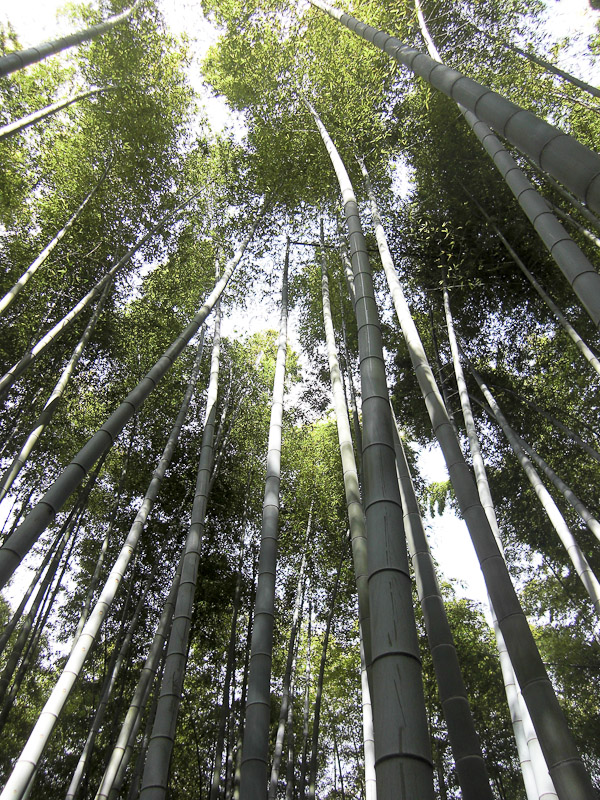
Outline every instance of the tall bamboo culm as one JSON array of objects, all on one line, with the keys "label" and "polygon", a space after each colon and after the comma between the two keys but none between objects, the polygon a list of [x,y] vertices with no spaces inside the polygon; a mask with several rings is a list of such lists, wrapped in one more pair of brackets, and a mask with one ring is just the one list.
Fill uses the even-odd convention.
[{"label": "tall bamboo culm", "polygon": [[[246,483],[244,507],[242,515],[236,583],[234,592],[226,666],[222,692],[222,697],[216,741],[215,752],[215,761],[210,791],[209,800],[217,800],[221,783],[221,773],[223,762],[223,750],[226,734],[227,719],[231,717],[230,710],[230,695],[232,676],[235,684],[235,667],[236,647],[238,628],[238,619],[241,597],[245,548],[245,542],[248,507],[248,497],[253,473],[249,470]],[[213,470],[208,489],[209,494],[211,493],[215,475]]]},{"label": "tall bamboo culm", "polygon": [[56,247],[83,212],[88,203],[93,199],[106,177],[110,168],[111,161],[109,160],[108,164],[99,180],[87,195],[76,210],[64,225],[19,278],[16,282],[0,301],[0,314],[6,310]]},{"label": "tall bamboo culm", "polygon": [[600,157],[568,135],[493,91],[382,31],[364,23],[334,7],[324,0],[310,0],[311,4],[324,12],[354,33],[388,54],[396,61],[469,110],[569,189],[593,211],[600,212]]},{"label": "tall bamboo culm", "polygon": [[94,800],[113,800],[118,794],[126,768],[132,753],[136,735],[141,724],[143,711],[147,705],[171,625],[180,580],[183,561],[182,557],[176,570],[147,656],[126,715]]},{"label": "tall bamboo culm", "polygon": [[194,198],[189,198],[178,206],[176,210],[167,214],[129,249],[78,302],[35,343],[31,344],[20,360],[13,365],[0,379],[0,400],[6,396],[10,388],[21,375],[25,373],[44,352],[52,344],[63,334],[72,327],[76,320],[104,289],[108,284],[112,283],[121,269],[127,265],[136,252],[168,223],[173,221],[175,214]]},{"label": "tall bamboo culm", "polygon": [[363,429],[363,497],[367,535],[371,632],[371,674],[378,800],[418,797],[422,800],[433,800],[433,771],[422,681],[421,666],[412,599],[412,594],[401,503],[396,472],[392,425],[380,327],[367,248],[362,229],[355,195],[346,169],[332,140],[313,106],[305,99],[329,155],[339,183],[348,233],[354,281],[362,395]]},{"label": "tall bamboo culm", "polygon": [[600,583],[567,524],[560,510],[546,488],[522,446],[516,433],[509,424],[492,394],[477,371],[470,367],[471,372],[491,409],[492,415],[504,433],[514,454],[519,461],[547,516],[566,550],[570,560],[592,602],[596,615],[600,617]]},{"label": "tall bamboo culm", "polygon": [[98,632],[111,606],[131,558],[135,551],[169,465],[193,395],[199,368],[199,360],[197,356],[179,412],[138,513],[95,605],[77,641],[77,646],[72,649],[62,672],[34,727],[32,732],[0,796],[1,800],[22,800],[36,769],[43,751],[95,640]]},{"label": "tall bamboo culm", "polygon": [[67,36],[41,44],[35,47],[20,51],[16,51],[0,58],[0,77],[6,76],[25,67],[39,62],[50,56],[77,45],[98,38],[110,30],[116,25],[126,20],[131,16],[141,0],[137,0],[130,8],[121,13],[114,16],[103,22]]},{"label": "tall bamboo culm", "polygon": [[409,548],[417,583],[417,590],[425,624],[439,691],[440,699],[447,727],[458,778],[464,800],[494,800],[488,774],[474,722],[451,629],[447,618],[442,595],[437,579],[434,563],[428,545],[406,456],[394,417],[394,427],[398,475]]},{"label": "tall bamboo culm", "polygon": [[204,426],[191,520],[184,550],[182,572],[171,627],[157,708],[142,779],[141,800],[161,800],[166,796],[168,785],[170,764],[183,688],[189,645],[189,639],[200,557],[200,551],[203,540],[211,471],[214,463],[214,435],[217,407],[220,360],[220,343],[221,311],[219,302],[215,316],[215,324]]},{"label": "tall bamboo culm", "polygon": [[[474,113],[458,102],[459,110],[500,173],[532,225],[535,231],[570,285],[572,289],[596,326],[600,326],[600,276],[589,260],[561,224],[548,206],[547,202],[536,190],[513,158],[487,124]],[[438,51],[429,33],[419,0],[414,0],[420,29],[432,59],[441,61]]]},{"label": "tall bamboo culm", "polygon": [[0,141],[17,134],[53,115],[75,103],[92,96],[109,91],[115,91],[121,87],[95,87],[91,89],[49,105],[0,128]]},{"label": "tall bamboo culm", "polygon": [[[144,582],[139,599],[119,649],[115,649],[107,668],[103,687],[89,733],[66,794],[66,800],[75,800],[87,787],[88,777],[87,773],[94,749],[96,739],[102,726],[110,698],[132,642],[133,636],[139,623],[139,619],[145,604],[146,597],[151,578],[150,574]],[[134,583],[132,578],[131,589],[133,589]]]},{"label": "tall bamboo culm", "polygon": [[371,665],[371,641],[368,578],[366,526],[360,491],[345,393],[343,388],[337,353],[331,309],[323,227],[323,219],[320,224],[321,248],[322,302],[325,333],[333,400],[342,466],[347,512],[351,537],[355,579],[358,593],[359,621],[362,633],[366,665],[369,672]]},{"label": "tall bamboo culm", "polygon": [[[519,757],[523,779],[528,800],[554,800],[557,796],[528,710],[521,693],[492,602],[488,595],[492,624],[497,644],[505,691]],[[473,415],[468,391],[462,367],[450,304],[448,289],[444,279],[443,296],[446,322],[454,369],[478,493],[500,551],[504,556],[504,550]]]},{"label": "tall bamboo culm", "polygon": [[600,361],[591,349],[566,318],[558,306],[554,302],[529,270],[496,224],[478,202],[467,192],[472,200],[484,217],[489,226],[496,234],[513,260],[520,269],[537,293],[556,318],[563,329],[596,373],[600,376]]},{"label": "tall bamboo culm", "polygon": [[245,252],[247,246],[265,210],[264,203],[249,231],[227,264],[226,269],[196,315],[137,386],[132,391],[66,467],[40,500],[32,509],[8,541],[0,549],[0,589],[4,586],[21,561],[75,490],[81,483],[95,462],[110,449],[129,420],[141,407],[207,318]]},{"label": "tall bamboo culm", "polygon": [[328,606],[328,613],[321,651],[320,663],[313,709],[313,725],[309,777],[308,800],[315,800],[316,794],[316,785],[318,769],[320,718],[323,696],[324,678],[328,645],[339,586],[341,573],[346,554],[347,540],[342,544],[342,553],[340,557]]},{"label": "tall bamboo culm", "polygon": [[0,501],[5,497],[49,424],[55,413],[97,324],[112,285],[112,282],[106,284],[103,292],[69,360],[63,370],[46,403],[34,423],[25,441],[0,481]]},{"label": "tall bamboo culm", "polygon": [[288,711],[291,706],[292,683],[295,665],[296,649],[296,642],[299,629],[304,598],[305,582],[305,572],[309,542],[312,526],[312,519],[314,504],[313,499],[310,509],[301,563],[298,575],[291,630],[288,645],[288,649],[282,689],[282,697],[269,785],[268,800],[276,800],[279,776],[283,752],[285,732],[288,721]]},{"label": "tall bamboo culm", "polygon": [[283,271],[279,339],[273,389],[267,459],[267,469],[264,495],[258,580],[255,603],[242,755],[240,789],[240,800],[265,800],[267,788],[270,711],[270,686],[273,638],[276,570],[278,538],[280,473],[284,387],[287,349],[287,319],[289,248],[288,238]]},{"label": "tall bamboo culm", "polygon": [[463,517],[467,525],[504,638],[559,797],[563,800],[594,800],[595,793],[557,699],[517,596],[503,558],[480,500],[476,485],[454,432],[393,264],[380,218],[375,197],[365,169],[363,173],[371,204],[372,216],[379,250],[396,311],[435,435],[441,447]]}]

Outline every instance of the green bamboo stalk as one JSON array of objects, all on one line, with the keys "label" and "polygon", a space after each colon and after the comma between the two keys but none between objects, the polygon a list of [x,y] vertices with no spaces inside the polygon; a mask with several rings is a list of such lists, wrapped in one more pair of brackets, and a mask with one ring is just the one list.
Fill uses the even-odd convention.
[{"label": "green bamboo stalk", "polygon": [[215,325],[204,427],[191,520],[184,551],[182,573],[167,648],[167,652],[155,719],[148,747],[148,753],[143,773],[140,800],[158,800],[167,796],[169,770],[185,673],[195,592],[209,493],[210,477],[214,461],[214,434],[216,418],[219,376],[221,311],[219,302],[215,314]]},{"label": "green bamboo stalk", "polygon": [[89,618],[48,700],[45,705],[21,754],[17,761],[1,795],[2,800],[22,800],[44,749],[79,674],[110,608],[131,558],[134,553],[161,486],[165,474],[170,462],[191,401],[199,366],[197,358],[178,414],[139,511]]},{"label": "green bamboo stalk", "polygon": [[59,111],[64,109],[75,103],[94,95],[110,91],[116,91],[122,87],[103,87],[102,88],[96,87],[86,91],[79,93],[73,97],[58,101],[19,119],[0,128],[0,140],[6,139],[51,116]]},{"label": "green bamboo stalk", "polygon": [[147,717],[144,734],[139,749],[129,788],[127,795],[127,800],[138,800],[140,795],[140,787],[143,771],[152,730],[156,716],[159,697],[159,688],[162,682],[162,677],[164,673],[164,660],[156,685],[151,706]]},{"label": "green bamboo stalk", "polygon": [[141,1],[137,0],[130,8],[119,14],[115,15],[104,22],[100,23],[64,37],[24,50],[14,52],[0,58],[0,77],[6,76],[25,67],[39,62],[50,56],[87,41],[95,39],[112,29],[116,25],[130,17]]},{"label": "green bamboo stalk", "polygon": [[[488,599],[494,633],[496,639],[507,702],[509,708],[523,779],[528,800],[551,800],[557,796],[532,723],[530,715],[519,688],[511,661],[492,602],[488,594]],[[478,493],[495,539],[504,558],[504,550],[480,445],[470,402],[467,386],[462,367],[450,304],[449,293],[444,279],[443,291],[444,307],[449,341],[459,396],[471,455]]]},{"label": "green bamboo stalk", "polygon": [[138,250],[168,223],[172,221],[175,214],[193,199],[192,197],[183,202],[174,211],[167,214],[141,238],[136,243],[126,254],[113,265],[110,269],[70,310],[64,317],[60,320],[29,349],[18,362],[16,362],[0,380],[0,400],[6,396],[10,388],[23,373],[30,368],[33,364],[53,342],[66,331],[70,329],[79,316],[108,285],[112,283],[118,273],[131,259]]},{"label": "green bamboo stalk", "polygon": [[[226,667],[223,685],[222,696],[215,750],[215,761],[210,791],[209,800],[217,800],[221,783],[221,772],[223,764],[223,750],[225,738],[227,720],[230,715],[230,697],[232,674],[235,682],[235,661],[239,608],[240,610],[247,519],[248,509],[248,496],[252,477],[252,473],[249,469],[246,484],[244,498],[244,504],[241,525],[239,552],[235,589],[233,598],[229,640]],[[213,470],[208,489],[209,496],[213,486],[215,470]]]},{"label": "green bamboo stalk", "polygon": [[372,658],[368,577],[366,523],[361,498],[345,394],[343,390],[338,360],[329,293],[329,285],[324,245],[323,220],[321,219],[320,226],[321,244],[322,306],[331,385],[343,475],[347,512],[351,536],[354,570],[358,596],[359,614],[359,621],[362,632],[367,671],[370,671]]},{"label": "green bamboo stalk", "polygon": [[267,458],[267,469],[264,494],[258,581],[255,604],[248,683],[248,694],[242,753],[240,791],[240,800],[264,800],[267,782],[270,714],[270,680],[271,676],[279,513],[279,499],[283,406],[287,345],[289,242],[288,238],[283,270],[279,337],[272,400]]},{"label": "green bamboo stalk", "polygon": [[372,705],[365,657],[364,652],[362,631],[359,627],[360,639],[361,695],[363,738],[364,765],[365,800],[377,800],[377,790],[375,764],[375,750]]},{"label": "green bamboo stalk", "polygon": [[422,609],[443,711],[447,724],[450,743],[464,800],[493,799],[488,774],[474,722],[451,629],[446,614],[442,594],[438,583],[433,560],[427,541],[407,460],[396,424],[394,424],[397,466],[399,482],[409,549],[417,582],[417,591]]},{"label": "green bamboo stalk", "polygon": [[[82,508],[76,523],[71,530],[69,548],[64,558],[60,572],[55,578],[53,587],[49,584],[40,609],[39,615],[24,652],[22,661],[13,677],[13,682],[5,698],[0,715],[0,734],[3,730],[6,721],[25,677],[29,671],[32,660],[36,652],[43,632],[61,586],[75,546],[78,540],[84,508]],[[57,561],[57,567],[62,555],[62,551]]]},{"label": "green bamboo stalk", "polygon": [[600,326],[600,276],[592,264],[548,207],[546,201],[535,189],[512,157],[486,124],[471,112],[461,108],[464,117],[501,174],[540,238],[581,303],[596,326]]},{"label": "green bamboo stalk", "polygon": [[[362,433],[358,411],[355,388],[348,348],[347,341],[346,321],[343,306],[343,299],[342,284],[340,276],[338,275],[339,280],[338,283],[340,302],[342,330],[342,345],[346,374],[350,392],[350,401],[355,440],[357,459],[357,470],[360,475],[361,469],[362,439]],[[344,381],[344,369],[341,368],[342,381]]]},{"label": "green bamboo stalk", "polygon": [[163,653],[170,629],[183,565],[183,558],[181,558],[173,579],[151,644],[127,713],[94,800],[113,800],[117,795],[133,750],[133,746],[142,721],[143,712],[147,704]]},{"label": "green bamboo stalk", "polygon": [[338,565],[331,595],[328,604],[329,609],[322,646],[318,678],[313,713],[313,723],[309,777],[308,800],[315,800],[318,763],[318,744],[320,729],[320,717],[322,701],[325,669],[328,644],[338,591],[342,566],[346,556],[346,539],[342,546],[342,553]]},{"label": "green bamboo stalk", "polygon": [[0,301],[0,315],[7,309],[55,248],[75,222],[81,215],[86,206],[93,198],[99,189],[106,177],[111,165],[110,159],[102,175],[98,181],[66,223],[41,252],[32,263]]},{"label": "green bamboo stalk", "polygon": [[594,791],[547,674],[514,588],[503,558],[480,500],[476,484],[454,433],[393,264],[371,186],[367,183],[378,246],[396,311],[436,437],[440,444],[462,513],[473,542],[490,596],[525,700],[528,707],[559,797],[563,800],[594,800]]},{"label": "green bamboo stalk", "polygon": [[307,640],[305,662],[305,672],[304,681],[305,685],[303,709],[302,744],[302,757],[300,765],[299,784],[298,796],[300,800],[306,800],[306,781],[308,765],[308,748],[309,726],[310,702],[311,666],[312,624],[312,604],[309,600],[307,620]]},{"label": "green bamboo stalk", "polygon": [[291,706],[291,689],[296,651],[296,641],[300,623],[304,596],[305,582],[304,578],[309,542],[312,526],[312,518],[314,503],[313,499],[310,509],[301,563],[298,575],[292,620],[292,624],[289,637],[286,664],[283,680],[282,696],[268,793],[268,800],[276,800],[281,762],[282,758],[286,725],[288,721],[288,710]]},{"label": "green bamboo stalk", "polygon": [[4,651],[10,637],[14,631],[22,616],[26,606],[38,583],[42,574],[48,565],[56,549],[63,534],[63,530],[61,528],[54,538],[51,545],[47,550],[42,561],[36,570],[33,577],[18,606],[5,627],[0,637],[0,656]]},{"label": "green bamboo stalk", "polygon": [[488,88],[437,61],[386,33],[364,23],[334,7],[324,0],[310,0],[311,4],[323,11],[353,32],[388,54],[399,63],[466,108],[562,183],[594,211],[600,211],[600,157],[561,130],[549,124]]},{"label": "green bamboo stalk", "polygon": [[0,547],[0,588],[4,586],[23,558],[77,487],[98,458],[110,449],[128,421],[140,408],[207,318],[245,252],[247,246],[265,210],[264,204],[248,235],[244,238],[200,310],[141,381],[129,394],[98,431],[84,446],[34,507],[8,541]]},{"label": "green bamboo stalk", "polygon": [[146,579],[137,604],[124,636],[123,641],[119,649],[115,649],[110,661],[101,694],[87,739],[74,772],[66,794],[66,800],[75,800],[79,795],[84,777],[93,752],[95,741],[104,720],[109,700],[129,649],[144,606],[147,592],[152,575],[150,574]]},{"label": "green bamboo stalk", "polygon": [[421,667],[412,600],[411,582],[404,533],[402,509],[396,474],[394,446],[381,334],[368,255],[355,196],[348,174],[332,140],[314,108],[305,100],[323,140],[339,182],[348,230],[356,295],[355,310],[358,327],[363,419],[363,493],[367,535],[371,632],[373,704],[378,795],[380,799],[415,796],[422,800],[433,799],[433,772],[421,673]]},{"label": "green bamboo stalk", "polygon": [[536,164],[529,159],[524,157],[529,166],[535,170],[549,185],[553,187],[560,196],[569,203],[594,227],[596,231],[600,232],[600,220],[584,205],[553,178],[545,172]]},{"label": "green bamboo stalk", "polygon": [[[547,201],[538,193],[514,159],[490,129],[487,124],[457,101],[460,111],[499,171],[541,240],[596,326],[600,326],[600,277],[594,267],[548,207]],[[414,0],[420,29],[432,59],[442,60],[428,31],[419,0]]]},{"label": "green bamboo stalk", "polygon": [[[507,387],[496,384],[490,382],[490,385],[505,394],[509,394],[517,399],[520,403],[525,405],[548,420],[552,425],[563,432],[570,440],[576,444],[592,458],[600,463],[600,453],[583,440],[578,434],[545,409],[527,398],[520,395]],[[579,420],[581,424],[589,430],[594,436],[597,435],[593,428],[586,424],[583,420]]]},{"label": "green bamboo stalk", "polygon": [[521,56],[532,63],[536,64],[546,71],[556,75],[595,97],[600,99],[600,89],[599,89],[576,77],[534,53],[528,52],[490,32],[480,29],[471,22],[468,23],[481,34],[491,40],[496,42],[502,47]]},{"label": "green bamboo stalk", "polygon": [[558,216],[572,226],[597,247],[600,247],[600,239],[579,222],[579,221],[564,211],[559,207],[547,200],[546,201],[552,213]]},{"label": "green bamboo stalk", "polygon": [[552,525],[566,550],[573,565],[592,602],[597,615],[600,616],[600,584],[560,511],[522,447],[516,434],[506,419],[495,399],[479,374],[471,365],[470,370],[485,398],[497,423],[502,429],[514,453],[526,474]]},{"label": "green bamboo stalk", "polygon": [[[43,610],[46,599],[51,593],[51,585],[56,575],[67,544],[74,536],[74,528],[68,523],[64,529],[61,540],[45,575],[39,586],[30,609],[24,620],[0,677],[0,705],[4,706],[10,683],[29,640],[39,614],[43,614]],[[71,519],[76,519],[75,513]]]},{"label": "green bamboo stalk", "polygon": [[242,677],[242,686],[239,704],[240,714],[240,719],[238,723],[238,734],[237,738],[233,780],[233,800],[240,800],[240,790],[242,759],[243,734],[244,730],[243,715],[246,706],[248,685],[249,667],[251,652],[251,644],[253,625],[253,616],[252,611],[255,605],[256,591],[256,575],[258,567],[255,550],[253,548],[252,553],[252,576],[250,596],[248,604],[248,608],[246,634],[246,638],[244,650],[244,665]]},{"label": "green bamboo stalk", "polygon": [[287,726],[287,751],[286,768],[285,791],[285,800],[293,800],[295,789],[295,742],[293,718],[293,708],[296,689],[296,683],[297,679],[296,672],[294,673],[290,688],[290,697],[288,705]]},{"label": "green bamboo stalk", "polygon": [[584,503],[577,497],[573,491],[554,471],[547,463],[529,444],[519,437],[519,443],[531,459],[536,462],[557,489],[575,510],[579,516],[596,538],[600,541],[600,523],[591,513]]},{"label": "green bamboo stalk", "polygon": [[67,517],[61,526],[38,571],[39,576],[43,571],[44,565],[48,565],[45,574],[39,584],[35,578],[26,591],[25,595],[3,634],[2,647],[6,646],[9,637],[19,621],[28,599],[37,584],[37,590],[34,598],[0,677],[0,702],[2,701],[11,677],[17,665],[27,641],[32,627],[41,607],[44,603],[58,569],[62,555],[69,540],[74,538],[80,526],[89,495],[95,483],[102,465],[100,463],[75,502]]},{"label": "green bamboo stalk", "polygon": [[[5,542],[14,531],[18,525],[23,514],[27,506],[37,487],[34,486],[29,488],[28,494],[22,501],[15,512],[19,499],[18,495],[14,496],[12,504],[3,524],[0,533],[0,542]],[[6,448],[7,444],[12,443],[11,439],[15,438],[15,432],[19,427],[19,420],[18,420],[11,435],[2,449]],[[11,525],[6,534],[3,532],[10,520]],[[33,406],[38,396],[41,392],[37,391],[35,398],[31,401]]]},{"label": "green bamboo stalk", "polygon": [[43,433],[51,421],[59,406],[60,401],[66,390],[72,376],[94,331],[107,299],[112,283],[108,282],[105,287],[99,300],[69,360],[61,374],[42,410],[33,424],[27,437],[20,450],[0,480],[0,501],[4,498],[12,486],[15,480],[25,465],[31,453],[37,445]]},{"label": "green bamboo stalk", "polygon": [[105,535],[103,539],[92,576],[87,588],[87,592],[83,602],[78,622],[73,637],[73,647],[76,643],[88,618],[93,597],[98,585],[109,544],[117,513],[121,500],[121,495],[125,481],[134,440],[137,430],[137,417],[132,427],[129,439],[129,443],[117,487],[116,494],[108,515],[108,523]]},{"label": "green bamboo stalk", "polygon": [[600,362],[591,349],[567,319],[562,312],[535,278],[495,223],[474,197],[469,194],[472,200],[484,217],[486,221],[498,237],[511,257],[523,273],[540,297],[551,311],[574,344],[593,369],[600,375]]}]

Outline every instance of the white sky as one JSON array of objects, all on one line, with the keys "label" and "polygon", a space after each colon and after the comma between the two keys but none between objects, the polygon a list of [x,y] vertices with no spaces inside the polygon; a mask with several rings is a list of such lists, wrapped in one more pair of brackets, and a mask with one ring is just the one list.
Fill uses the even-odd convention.
[{"label": "white sky", "polygon": [[[432,550],[447,578],[464,582],[464,588],[456,587],[459,594],[485,603],[486,593],[476,557],[465,526],[448,508],[443,516],[428,520]],[[0,21],[10,20],[24,48],[64,33],[68,25],[56,10],[64,5],[62,0],[22,0],[0,10]],[[199,3],[194,0],[159,0],[159,5],[172,32],[178,35],[184,31],[191,37],[195,56],[190,75],[194,87],[200,93],[203,89],[198,74],[197,66],[219,34],[203,17]],[[592,33],[600,15],[589,7],[587,0],[546,0],[549,10],[548,33],[554,38]],[[264,297],[252,306],[246,322],[239,319],[227,322],[226,333],[233,334],[235,326],[255,328],[278,327],[279,313],[274,304]],[[418,464],[427,482],[447,480],[447,473],[439,448],[435,447],[420,456]],[[566,66],[585,80],[592,80],[585,57],[585,42],[582,38],[572,49]],[[223,102],[206,97],[211,122],[217,131],[232,124],[232,118]]]}]

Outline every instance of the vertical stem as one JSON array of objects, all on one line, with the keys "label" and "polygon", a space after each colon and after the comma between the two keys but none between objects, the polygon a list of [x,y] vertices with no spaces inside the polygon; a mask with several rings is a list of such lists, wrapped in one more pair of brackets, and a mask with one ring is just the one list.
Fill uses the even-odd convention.
[{"label": "vertical stem", "polygon": [[321,219],[320,229],[321,246],[322,301],[325,334],[334,407],[342,466],[345,495],[351,537],[355,579],[358,593],[359,621],[362,630],[367,670],[371,669],[371,640],[367,553],[366,523],[361,499],[345,395],[343,391],[337,353],[331,308],[324,241],[323,220]]},{"label": "vertical stem", "polygon": [[310,696],[311,662],[312,605],[309,601],[308,616],[307,641],[306,663],[305,672],[305,686],[303,712],[302,760],[301,763],[299,785],[299,800],[305,800],[306,796],[306,779],[308,763],[308,744],[309,730]]},{"label": "vertical stem", "polygon": [[435,434],[440,444],[462,513],[473,542],[492,601],[525,699],[542,745],[559,797],[564,800],[593,800],[594,791],[549,679],[526,618],[521,607],[505,563],[480,500],[474,480],[453,431],[392,261],[371,186],[367,183],[378,245],[398,317]]},{"label": "vertical stem", "polygon": [[110,161],[102,175],[98,181],[66,223],[48,244],[0,301],[0,315],[6,310],[52,252],[83,212],[85,208],[95,195],[108,174],[110,166]]},{"label": "vertical stem", "polygon": [[168,645],[156,715],[148,748],[148,755],[144,770],[140,798],[144,800],[162,800],[166,795],[169,778],[169,770],[175,735],[187,660],[193,607],[208,498],[208,490],[214,458],[214,430],[216,418],[220,357],[220,339],[221,311],[219,302],[217,306],[205,420],[191,521],[185,545],[182,572]]},{"label": "vertical stem", "polygon": [[106,285],[98,302],[68,362],[64,368],[45,405],[35,421],[24,443],[0,482],[0,501],[4,498],[27,461],[31,453],[36,446],[44,431],[51,421],[55,413],[80,360],[87,344],[95,329],[112,285],[112,280]]},{"label": "vertical stem", "polygon": [[141,0],[137,0],[130,8],[114,16],[103,22],[56,40],[44,43],[26,50],[16,51],[0,58],[0,76],[2,77],[36,63],[52,55],[84,42],[95,39],[112,29],[116,25],[130,17]]},{"label": "vertical stem", "polygon": [[299,625],[301,621],[301,612],[304,595],[304,578],[310,534],[311,534],[314,499],[310,508],[302,558],[298,576],[292,621],[288,645],[288,651],[282,689],[282,697],[269,787],[268,800],[275,800],[277,793],[279,774],[283,749],[286,723],[288,718],[288,708],[290,704],[290,694],[296,648],[296,641]]},{"label": "vertical stem", "polygon": [[375,766],[375,751],[372,708],[363,641],[362,629],[360,629],[360,646],[361,690],[363,740],[364,762],[364,778],[365,795],[364,800],[377,800],[377,790]]},{"label": "vertical stem", "polygon": [[331,138],[313,107],[305,101],[313,116],[335,170],[342,195],[350,245],[356,295],[355,312],[357,318],[362,392],[364,505],[366,520],[369,570],[369,593],[371,628],[373,702],[377,781],[380,800],[416,795],[422,800],[433,798],[433,775],[411,585],[396,468],[382,338],[367,248],[361,226],[355,195],[347,172]]},{"label": "vertical stem", "polygon": [[117,489],[115,499],[109,514],[109,518],[107,528],[94,569],[82,607],[78,623],[73,638],[73,646],[75,645],[80,635],[87,620],[93,597],[99,582],[105,558],[107,552],[119,505],[121,501],[121,495],[127,473],[132,448],[137,428],[137,417],[133,425],[130,436],[128,449],[126,454]]},{"label": "vertical stem", "polygon": [[95,462],[108,451],[131,417],[138,412],[147,398],[167,372],[202,325],[222,293],[243,256],[247,246],[266,209],[264,203],[249,231],[228,263],[223,275],[218,281],[198,312],[146,375],[72,460],[26,517],[9,542],[0,547],[0,589],[4,586],[23,558],[68,499],[81,483]]},{"label": "vertical stem", "polygon": [[[146,580],[139,599],[119,650],[115,647],[108,667],[101,695],[87,739],[67,791],[66,800],[75,800],[79,794],[93,750],[96,738],[101,728],[109,701],[122,666],[132,641],[133,635],[137,627],[140,615],[143,609],[151,575],[149,575]],[[134,584],[132,579],[131,590]],[[86,786],[84,783],[84,795]]]},{"label": "vertical stem", "polygon": [[343,305],[343,296],[341,280],[338,274],[338,284],[340,299],[341,318],[342,328],[342,336],[343,354],[350,392],[350,397],[354,430],[358,464],[357,465],[359,473],[361,469],[360,461],[362,454],[362,434],[357,406],[354,382],[348,350],[347,341],[346,323]]},{"label": "vertical stem", "polygon": [[[164,476],[169,465],[183,425],[195,386],[199,365],[197,359],[176,420],[140,508],[91,614],[56,683],[10,776],[2,794],[2,800],[21,800],[51,734],[101,627],[111,606],[131,558],[134,553],[161,486]],[[127,423],[124,419],[121,428]]]},{"label": "vertical stem", "polygon": [[279,338],[273,390],[267,459],[267,470],[264,495],[258,582],[256,595],[248,685],[248,693],[242,755],[240,793],[241,800],[264,800],[267,781],[270,710],[270,685],[272,658],[279,510],[280,471],[284,386],[287,349],[287,321],[289,246],[288,237],[283,271]]},{"label": "vertical stem", "polygon": [[287,720],[287,750],[286,773],[286,779],[285,800],[293,800],[295,787],[295,771],[294,767],[295,755],[295,745],[293,723],[293,704],[295,693],[295,688],[296,678],[294,677],[290,690],[290,697]]},{"label": "vertical stem", "polygon": [[[493,628],[498,649],[503,680],[526,792],[528,800],[543,796],[549,800],[552,796],[556,797],[545,760],[542,755],[528,710],[520,691],[511,660],[498,621],[492,602],[488,595]],[[446,321],[455,374],[472,460],[478,493],[492,532],[501,553],[504,558],[504,550],[484,462],[481,451],[459,352],[450,305],[448,289],[444,281],[443,293]],[[528,737],[525,732],[526,727],[531,732]]]},{"label": "vertical stem", "polygon": [[459,434],[455,419],[450,407],[448,394],[445,381],[443,375],[443,367],[440,356],[439,349],[435,327],[434,317],[432,307],[429,312],[434,356],[437,367],[437,372],[443,399],[447,410],[449,419],[458,440]]},{"label": "vertical stem", "polygon": [[496,234],[514,261],[543,301],[553,314],[576,347],[598,375],[600,375],[600,362],[589,346],[570,323],[556,304],[535,278],[495,223],[473,196],[468,193],[474,203],[480,211],[488,224]]},{"label": "vertical stem", "polygon": [[478,736],[473,719],[453,637],[447,617],[432,558],[427,541],[409,468],[402,442],[395,424],[397,466],[409,548],[417,583],[417,590],[423,614],[443,711],[446,722],[459,782],[464,800],[494,800]]},{"label": "vertical stem", "polygon": [[237,628],[237,624],[241,595],[243,559],[245,550],[245,536],[247,512],[247,496],[249,491],[252,474],[250,470],[247,479],[240,537],[240,548],[236,581],[233,600],[229,642],[227,654],[227,658],[217,736],[215,748],[215,762],[210,790],[210,800],[216,800],[218,796],[221,777],[223,744],[225,739],[225,731],[230,709],[229,700],[232,673],[234,668]]},{"label": "vertical stem", "polygon": [[96,796],[95,800],[106,800],[113,797],[113,788],[120,789],[125,772],[141,722],[163,654],[165,642],[169,634],[183,563],[181,558],[164,605],[162,613],[128,710]]},{"label": "vertical stem", "polygon": [[[58,101],[43,108],[33,112],[0,128],[0,141],[8,138],[47,118],[79,101],[94,95],[109,91],[116,91],[121,87],[115,86],[111,86],[102,88],[98,87],[79,93],[75,96]],[[2,303],[0,300],[0,313],[2,310]]]},{"label": "vertical stem", "polygon": [[502,133],[515,147],[538,163],[580,198],[593,210],[600,210],[600,160],[597,155],[564,132],[480,84],[382,31],[364,23],[332,6],[325,0],[310,0],[311,4],[320,9],[359,37],[363,38],[423,79],[435,88],[478,115],[480,119]]},{"label": "vertical stem", "polygon": [[309,778],[309,789],[308,796],[309,800],[315,800],[318,763],[318,746],[320,727],[320,717],[322,701],[324,677],[328,644],[333,616],[339,585],[341,571],[345,557],[346,541],[344,541],[329,604],[329,610],[322,647],[318,679],[314,707],[312,739]]},{"label": "vertical stem", "polygon": [[255,554],[253,551],[252,561],[253,565],[252,584],[252,589],[248,606],[248,616],[245,649],[244,666],[242,680],[242,688],[239,706],[240,712],[239,727],[239,731],[237,743],[234,778],[233,785],[233,796],[234,800],[240,800],[240,791],[242,760],[242,754],[244,723],[244,714],[246,706],[248,683],[250,656],[251,658],[251,645],[253,625],[253,611],[255,603],[256,593],[256,573],[257,567]]},{"label": "vertical stem", "polygon": [[340,776],[341,800],[345,800],[344,782],[341,762],[338,743],[336,731],[336,724],[334,719],[333,724],[333,729],[334,749],[335,757],[337,760],[339,776]]},{"label": "vertical stem", "polygon": [[471,366],[471,371],[492,411],[493,416],[502,429],[514,453],[521,465],[544,510],[567,552],[568,556],[591,600],[597,616],[600,616],[600,584],[564,518],[521,445],[516,434],[507,421],[489,389],[485,384],[479,374]]}]

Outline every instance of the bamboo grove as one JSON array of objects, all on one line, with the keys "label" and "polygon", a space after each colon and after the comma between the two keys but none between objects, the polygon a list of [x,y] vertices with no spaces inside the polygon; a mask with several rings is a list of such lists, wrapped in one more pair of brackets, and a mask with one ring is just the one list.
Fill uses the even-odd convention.
[{"label": "bamboo grove", "polygon": [[[206,0],[181,8],[183,35],[171,33],[158,1],[69,5],[57,40],[23,48],[10,23],[0,30],[1,442],[0,761],[2,800],[31,798],[269,800],[285,799],[594,800],[600,790],[600,614],[598,385],[599,377],[600,93],[589,78],[600,33],[585,42],[585,57],[563,68],[574,43],[543,35],[547,10],[539,0],[456,4],[441,0],[343,4]],[[485,608],[448,580],[429,533],[450,539],[448,507],[465,522],[489,595]],[[419,473],[419,454],[436,443],[450,479],[433,484]],[[215,131],[210,95],[227,102],[233,123]],[[219,32],[207,53],[198,48],[209,27]]]}]

